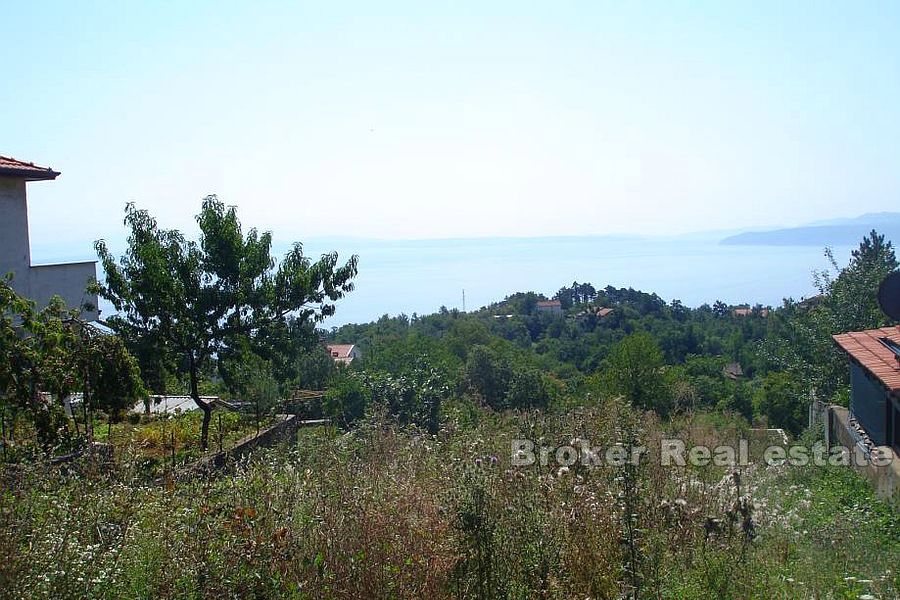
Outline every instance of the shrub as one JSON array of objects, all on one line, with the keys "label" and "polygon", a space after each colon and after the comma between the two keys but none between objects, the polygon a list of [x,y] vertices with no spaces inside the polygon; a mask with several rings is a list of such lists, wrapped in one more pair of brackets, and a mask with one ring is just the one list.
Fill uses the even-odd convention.
[{"label": "shrub", "polygon": [[367,404],[367,395],[365,387],[357,377],[347,374],[341,374],[333,378],[325,395],[323,405],[324,416],[344,427],[349,427],[364,416]]}]

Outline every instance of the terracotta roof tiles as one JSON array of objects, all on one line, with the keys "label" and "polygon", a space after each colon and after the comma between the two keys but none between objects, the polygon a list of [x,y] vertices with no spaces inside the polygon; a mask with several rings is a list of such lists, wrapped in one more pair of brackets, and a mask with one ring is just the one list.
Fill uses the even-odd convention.
[{"label": "terracotta roof tiles", "polygon": [[21,161],[10,157],[0,156],[0,176],[17,177],[26,179],[28,181],[51,180],[56,178],[60,173],[48,168],[35,165],[33,163]]},{"label": "terracotta roof tiles", "polygon": [[879,341],[880,338],[887,338],[896,343],[900,344],[900,327],[886,327],[884,328],[834,335],[833,338],[840,348],[848,354],[865,369],[871,373],[892,393],[900,393],[900,365],[897,361],[896,356],[892,351]]},{"label": "terracotta roof tiles", "polygon": [[328,344],[326,347],[331,354],[335,357],[343,358],[347,358],[352,350],[355,344]]}]

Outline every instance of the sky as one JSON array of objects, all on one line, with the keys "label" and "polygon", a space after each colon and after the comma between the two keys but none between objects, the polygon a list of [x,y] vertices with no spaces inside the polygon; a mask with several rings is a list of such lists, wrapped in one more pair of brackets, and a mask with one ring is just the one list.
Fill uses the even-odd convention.
[{"label": "sky", "polygon": [[57,181],[29,184],[31,239],[89,246],[93,239],[122,237],[123,207],[130,200],[151,211],[163,226],[192,230],[202,197],[213,193],[238,208],[243,224],[273,231],[277,242],[342,236],[387,239],[678,233],[778,226],[897,209],[900,170],[900,3],[752,2],[519,2],[4,2],[0,96],[0,153],[61,170]]}]

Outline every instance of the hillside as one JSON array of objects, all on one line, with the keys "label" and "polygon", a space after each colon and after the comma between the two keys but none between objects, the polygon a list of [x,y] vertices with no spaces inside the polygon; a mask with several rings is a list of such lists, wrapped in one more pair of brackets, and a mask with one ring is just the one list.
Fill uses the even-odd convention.
[{"label": "hillside", "polygon": [[900,240],[900,213],[871,213],[852,219],[844,219],[797,227],[777,229],[773,230],[741,233],[722,239],[720,243],[724,245],[808,246],[852,246],[873,229],[883,234],[890,240]]}]

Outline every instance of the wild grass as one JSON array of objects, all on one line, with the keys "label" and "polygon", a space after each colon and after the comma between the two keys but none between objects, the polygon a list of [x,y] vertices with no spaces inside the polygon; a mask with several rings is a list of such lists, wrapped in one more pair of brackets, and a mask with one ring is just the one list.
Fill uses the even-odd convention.
[{"label": "wild grass", "polygon": [[[397,427],[375,414],[350,434],[330,429],[302,430],[295,444],[257,453],[228,476],[155,485],[135,465],[138,454],[121,453],[114,468],[82,467],[65,471],[39,464],[5,473],[0,501],[0,596],[14,598],[274,598],[818,598],[897,597],[900,592],[900,520],[851,471],[840,468],[749,467],[735,476],[732,468],[663,467],[654,451],[638,466],[511,466],[511,440],[525,438],[558,446],[582,438],[595,446],[641,444],[652,449],[663,437],[677,435],[702,443],[728,443],[740,430],[698,418],[665,423],[615,402],[602,407],[548,415],[535,412],[499,415],[463,407],[450,412],[437,436]],[[752,515],[752,527],[745,527],[744,514]]]}]

